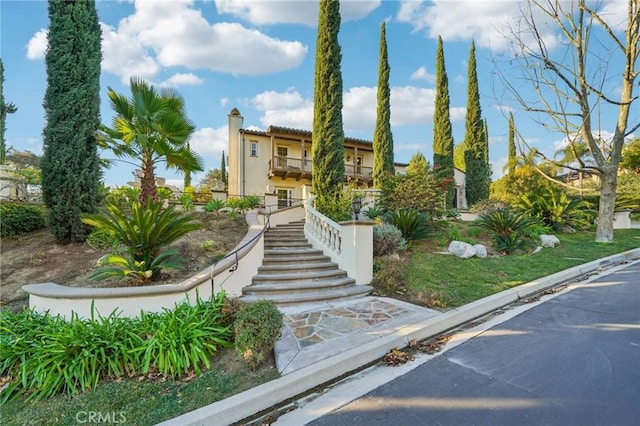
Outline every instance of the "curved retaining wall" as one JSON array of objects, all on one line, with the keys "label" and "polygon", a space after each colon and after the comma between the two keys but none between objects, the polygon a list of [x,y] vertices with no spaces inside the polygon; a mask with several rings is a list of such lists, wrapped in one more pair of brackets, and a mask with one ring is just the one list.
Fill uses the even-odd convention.
[{"label": "curved retaining wall", "polygon": [[[80,318],[90,318],[93,303],[94,312],[106,316],[116,310],[121,317],[137,317],[141,311],[160,312],[165,308],[169,309],[184,301],[195,302],[197,297],[206,300],[213,294],[224,290],[229,296],[240,296],[243,287],[251,284],[251,279],[257,272],[263,257],[263,233],[266,217],[255,210],[247,213],[246,218],[249,228],[247,233],[239,244],[224,258],[214,265],[179,283],[152,286],[104,288],[70,287],[54,283],[25,284],[22,289],[29,294],[29,307],[40,313],[48,312],[69,319],[74,311]],[[293,221],[304,219],[304,209],[301,205],[275,211],[269,217],[269,227]]]}]

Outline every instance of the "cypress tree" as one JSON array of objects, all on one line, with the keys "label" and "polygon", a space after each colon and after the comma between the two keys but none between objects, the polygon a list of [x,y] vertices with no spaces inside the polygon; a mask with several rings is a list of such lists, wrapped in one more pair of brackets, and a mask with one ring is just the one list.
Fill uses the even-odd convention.
[{"label": "cypress tree", "polygon": [[389,81],[390,67],[388,61],[385,24],[383,21],[381,28],[378,78],[377,97],[377,111],[376,124],[373,139],[374,162],[373,163],[373,184],[375,188],[381,188],[385,176],[391,175],[395,175],[393,144],[393,138],[390,123],[390,94]]},{"label": "cypress tree", "polygon": [[508,127],[508,163],[507,161],[508,169],[508,179],[510,183],[513,178],[517,162],[515,140],[515,127],[513,115],[511,112],[509,116]]},{"label": "cypress tree", "polygon": [[56,1],[50,0],[48,6],[49,21],[48,48],[45,59],[47,74],[47,87],[43,104],[47,121],[43,132],[44,152],[41,163],[43,200],[48,208],[48,227],[58,243],[66,243],[84,241],[90,229],[81,222],[80,218],[83,213],[94,213],[100,201],[101,172],[97,147],[96,133],[100,125],[100,98],[101,31],[94,0],[72,1]]},{"label": "cypress tree", "polygon": [[312,187],[317,197],[317,205],[326,206],[339,199],[344,179],[344,136],[342,115],[343,97],[343,87],[341,71],[341,49],[337,39],[340,26],[339,0],[320,0],[320,7],[315,62],[313,137],[312,149],[313,163],[313,174]]},{"label": "cypress tree", "polygon": [[223,150],[222,152],[221,164],[220,168],[222,177],[222,180],[224,184],[224,189],[226,190],[227,189],[228,181],[226,166],[225,159],[225,154]]},{"label": "cypress tree", "polygon": [[488,198],[489,194],[488,178],[487,151],[487,141],[482,116],[480,102],[476,67],[475,50],[475,43],[472,42],[469,56],[468,67],[468,90],[467,99],[466,122],[464,143],[466,148],[465,153],[466,185],[466,199],[469,206]]},{"label": "cypress tree", "polygon": [[11,114],[17,112],[17,107],[12,103],[5,103],[4,96],[4,68],[2,58],[0,58],[0,165],[6,163],[6,151],[7,153],[5,136],[6,124],[6,120],[7,114]]},{"label": "cypress tree", "polygon": [[439,178],[445,179],[449,182],[449,186],[446,196],[446,204],[447,208],[453,207],[453,202],[455,194],[454,171],[454,143],[450,118],[450,101],[448,87],[448,80],[446,72],[442,38],[439,36],[436,60],[436,92],[434,114],[434,128],[433,145],[434,157],[433,162]]}]

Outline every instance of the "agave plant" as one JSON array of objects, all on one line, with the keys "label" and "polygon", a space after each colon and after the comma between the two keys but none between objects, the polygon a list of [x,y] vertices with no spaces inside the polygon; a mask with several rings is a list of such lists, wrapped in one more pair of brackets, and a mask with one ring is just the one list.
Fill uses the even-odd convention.
[{"label": "agave plant", "polygon": [[99,261],[100,268],[94,272],[93,277],[97,279],[103,279],[114,276],[122,278],[130,276],[134,276],[139,284],[146,284],[155,279],[162,269],[174,269],[179,268],[181,261],[176,250],[165,250],[168,245],[190,232],[199,229],[200,225],[196,223],[191,215],[186,215],[178,211],[172,206],[163,209],[162,203],[150,200],[143,204],[136,200],[131,203],[129,213],[116,204],[109,204],[100,210],[97,214],[85,215],[81,221],[108,234],[120,245],[121,249],[102,257]]},{"label": "agave plant", "polygon": [[507,209],[497,209],[479,216],[476,225],[490,231],[493,235],[495,248],[500,252],[508,255],[524,247],[527,236],[527,230],[532,227],[541,225],[539,220],[528,216],[522,212],[513,213]]}]

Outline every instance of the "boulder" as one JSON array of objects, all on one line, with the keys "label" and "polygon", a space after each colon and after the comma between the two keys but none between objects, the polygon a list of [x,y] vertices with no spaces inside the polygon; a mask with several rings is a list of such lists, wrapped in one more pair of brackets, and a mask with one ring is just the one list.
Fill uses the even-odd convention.
[{"label": "boulder", "polygon": [[541,246],[544,247],[554,247],[560,245],[560,242],[558,238],[554,235],[550,235],[542,234],[541,236],[540,234]]},{"label": "boulder", "polygon": [[467,243],[460,241],[453,241],[449,244],[448,251],[453,254],[460,258],[466,259],[472,257],[476,254],[476,249],[471,245]]},{"label": "boulder", "polygon": [[485,246],[481,244],[476,244],[472,246],[476,251],[476,256],[480,258],[486,258],[487,256],[487,250]]}]

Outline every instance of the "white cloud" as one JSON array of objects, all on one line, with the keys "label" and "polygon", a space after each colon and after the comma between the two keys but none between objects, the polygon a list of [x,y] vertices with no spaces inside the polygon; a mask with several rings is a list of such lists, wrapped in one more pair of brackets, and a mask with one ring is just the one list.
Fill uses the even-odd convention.
[{"label": "white cloud", "polygon": [[160,83],[160,87],[174,87],[186,85],[202,85],[204,81],[200,78],[194,74],[190,73],[178,73]]},{"label": "white cloud", "polygon": [[[318,1],[300,0],[273,1],[239,0],[215,0],[216,7],[219,14],[228,14],[245,20],[254,25],[289,24],[300,24],[312,27],[316,26],[318,22],[319,6]],[[340,5],[341,22],[360,19],[366,16],[380,6],[381,0],[373,0],[371,1],[343,1]]]},{"label": "white cloud", "polygon": [[412,72],[411,79],[414,80],[422,80],[426,81],[430,83],[434,83],[436,79],[436,75],[434,74],[429,73],[426,67],[422,66],[421,67],[417,69],[413,74]]},{"label": "white cloud", "polygon": [[260,122],[266,127],[270,125],[274,125],[305,130],[311,130],[313,119],[313,100],[305,99],[294,88],[284,92],[269,91],[261,93],[252,98],[250,102],[257,110],[261,112]]},{"label": "white cloud", "polygon": [[453,122],[464,120],[465,120],[466,116],[466,107],[454,107],[450,108],[450,120]]},{"label": "white cloud", "polygon": [[[523,2],[506,0],[459,0],[455,1],[445,0],[432,0],[428,1],[402,0],[396,19],[400,22],[405,22],[410,24],[416,32],[425,32],[427,36],[434,39],[441,36],[444,41],[469,40],[473,39],[479,47],[490,47],[496,50],[506,50],[511,46],[510,31],[517,28]],[[555,40],[551,33],[551,27],[540,24],[539,28],[549,47],[555,46]],[[538,11],[534,10],[537,22],[547,22],[548,18]]]},{"label": "white cloud", "polygon": [[216,155],[220,155],[222,151],[227,149],[228,130],[227,126],[225,126],[216,129],[208,127],[199,129],[194,132],[189,142],[191,148],[204,158],[207,158]]},{"label": "white cloud", "polygon": [[[266,91],[257,95],[248,102],[261,113],[260,122],[265,126],[274,125],[307,130],[311,130],[313,122],[313,99],[305,99],[297,90],[291,89],[285,92]],[[391,123],[392,127],[427,123],[432,120],[434,109],[435,89],[421,88],[413,86],[391,87]],[[346,136],[352,133],[366,131],[373,132],[377,111],[377,88],[360,86],[351,88],[343,94],[343,123]],[[466,108],[462,107],[453,107],[450,111],[452,121],[464,119]]]},{"label": "white cloud", "polygon": [[151,55],[149,50],[133,36],[125,33],[117,31],[112,27],[101,22],[102,34],[102,47],[103,55],[102,66],[103,70],[119,76],[124,84],[128,84],[130,77],[135,76],[146,80],[150,80],[161,70],[156,61]]},{"label": "white cloud", "polygon": [[47,38],[48,30],[43,28],[36,33],[32,36],[27,45],[27,59],[38,60],[44,58],[48,47],[48,42]]},{"label": "white cloud", "polygon": [[212,24],[205,19],[201,10],[195,8],[193,0],[171,1],[160,1],[136,0],[134,13],[122,19],[116,28],[103,24],[104,70],[120,76],[124,83],[133,75],[149,80],[153,79],[163,67],[184,67],[190,69],[203,69],[239,75],[257,75],[273,73],[296,67],[302,62],[308,51],[307,47],[297,41],[283,41],[266,35],[258,30],[247,28],[237,23],[220,22]]}]

